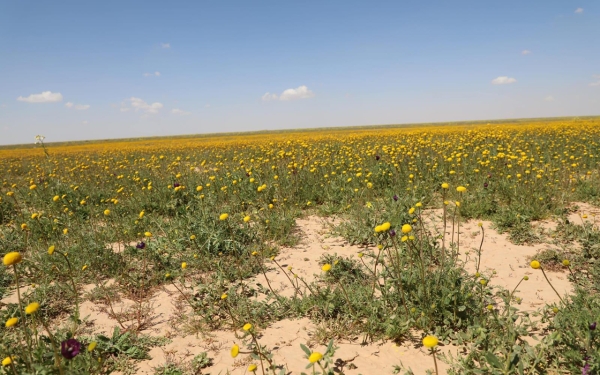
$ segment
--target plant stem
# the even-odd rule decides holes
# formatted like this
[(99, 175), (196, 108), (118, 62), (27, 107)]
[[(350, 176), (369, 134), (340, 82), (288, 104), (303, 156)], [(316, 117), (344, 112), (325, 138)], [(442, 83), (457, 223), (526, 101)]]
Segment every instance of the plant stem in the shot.
[(545, 278), (551, 287), (557, 295), (563, 304), (564, 304), (564, 301), (560, 295), (554, 287), (549, 280), (542, 267), (540, 265), (540, 268)]

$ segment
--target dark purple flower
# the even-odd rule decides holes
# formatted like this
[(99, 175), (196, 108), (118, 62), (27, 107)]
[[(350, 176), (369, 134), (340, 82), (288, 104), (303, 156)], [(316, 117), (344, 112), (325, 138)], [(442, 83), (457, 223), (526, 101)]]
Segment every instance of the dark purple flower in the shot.
[(596, 329), (597, 324), (598, 323), (594, 322), (589, 325), (589, 329), (593, 331), (594, 330)]
[(484, 188), (487, 188), (488, 187), (488, 183), (486, 182), (483, 184)]
[(175, 187), (175, 188), (180, 186), (180, 184), (176, 182), (172, 185)]
[(488, 176), (486, 177), (491, 178), (492, 176), (492, 174), (488, 174)]
[(70, 360), (77, 356), (80, 352), (82, 346), (80, 342), (75, 339), (71, 338), (61, 343), (61, 353), (63, 357)]
[(378, 155), (376, 155), (375, 158), (378, 162), (380, 160), (380, 156)]
[(393, 229), (392, 228), (389, 232), (389, 235), (392, 237), (394, 237), (396, 234), (395, 230)]
[(394, 201), (398, 201), (398, 199), (399, 199), (397, 195), (394, 195), (393, 198)]
[(249, 177), (250, 177), (250, 175), (247, 171), (246, 176)]
[(146, 245), (145, 242), (141, 241), (142, 242), (139, 242), (136, 246), (137, 249), (144, 249)]

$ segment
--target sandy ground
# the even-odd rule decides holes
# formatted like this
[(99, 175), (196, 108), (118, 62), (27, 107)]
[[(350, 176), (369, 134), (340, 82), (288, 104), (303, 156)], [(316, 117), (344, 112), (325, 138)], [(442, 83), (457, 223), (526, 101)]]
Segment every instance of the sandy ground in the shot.
[[(174, 323), (179, 316), (191, 313), (181, 302), (179, 295), (171, 285), (156, 293), (150, 300), (153, 314), (144, 333), (172, 338), (172, 343), (153, 349), (150, 353), (152, 359), (138, 363), (138, 374), (154, 374), (154, 368), (170, 361), (181, 363), (189, 361), (196, 355), (207, 351), (214, 365), (203, 370), (202, 374), (244, 374), (250, 362), (248, 356), (242, 354), (236, 359), (231, 358), (229, 352), (233, 343), (242, 344), (232, 332), (216, 331), (204, 336), (178, 334), (179, 330)], [(483, 276), (493, 276), (489, 283), (512, 290), (523, 276), (528, 275), (530, 280), (522, 282), (516, 295), (523, 299), (520, 309), (533, 310), (559, 300), (540, 272), (529, 268), (528, 258), (548, 245), (521, 246), (510, 243), (506, 234), (500, 234), (493, 229), (490, 222), (481, 222), (485, 231), (480, 270)], [(337, 342), (336, 361), (347, 375), (393, 374), (394, 366), (402, 364), (417, 374), (425, 374), (427, 370), (433, 370), (433, 361), (423, 348), (419, 348), (410, 343), (399, 345), (389, 342), (382, 342), (361, 346), (359, 339), (354, 342)], [(284, 269), (290, 268), (308, 282), (321, 272), (318, 261), (323, 254), (328, 253), (351, 257), (370, 250), (350, 245), (340, 238), (331, 235), (332, 221), (311, 216), (297, 221), (297, 225), (302, 235), (302, 242), (293, 248), (282, 248), (277, 260)], [(299, 344), (309, 343), (316, 329), (312, 322), (305, 318), (297, 320), (283, 320), (275, 323), (260, 333), (260, 343), (272, 349), (275, 363), (285, 365), (291, 374), (299, 374), (307, 363)], [(466, 269), (470, 272), (475, 272), (476, 254), (481, 242), (481, 231), (476, 221), (460, 224), (460, 256), (466, 263)], [(119, 323), (111, 317), (110, 310), (105, 306), (86, 301), (81, 305), (81, 315), (92, 322), (94, 331), (110, 334)], [(294, 289), (283, 272), (276, 267), (270, 267), (267, 274), (273, 288), (281, 295), (293, 296)], [(595, 220), (595, 213), (600, 211), (588, 205), (578, 204), (581, 210), (572, 215), (572, 222), (579, 224), (584, 220)], [(439, 234), (442, 230), (441, 210), (429, 210), (425, 215), (428, 229)], [(564, 273), (546, 272), (553, 284), (561, 294), (569, 293), (570, 286)], [(112, 306), (113, 311), (118, 314), (134, 304), (132, 300), (123, 299)], [(456, 354), (457, 348), (450, 346), (441, 346), (440, 351)], [(16, 292), (0, 301), (4, 303), (16, 302)], [(263, 274), (250, 281), (266, 286)], [(438, 361), (441, 375), (446, 373), (447, 365)], [(452, 227), (450, 223), (445, 230), (448, 239), (452, 237)], [(311, 349), (324, 351), (324, 347), (317, 346)], [(113, 251), (121, 251), (123, 247), (117, 246)], [(455, 239), (459, 233), (455, 227)], [(581, 218), (585, 214), (589, 215), (587, 219)]]

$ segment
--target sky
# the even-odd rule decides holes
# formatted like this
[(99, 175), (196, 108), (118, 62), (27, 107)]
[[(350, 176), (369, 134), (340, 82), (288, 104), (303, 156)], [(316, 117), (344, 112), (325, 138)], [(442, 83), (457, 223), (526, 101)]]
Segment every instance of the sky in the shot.
[(33, 143), (36, 134), (44, 135), (47, 142), (77, 140), (298, 128), (535, 117), (600, 115), (600, 4), (597, 0), (410, 1), (226, 1), (37, 1), (7, 0), (0, 2), (0, 144)]

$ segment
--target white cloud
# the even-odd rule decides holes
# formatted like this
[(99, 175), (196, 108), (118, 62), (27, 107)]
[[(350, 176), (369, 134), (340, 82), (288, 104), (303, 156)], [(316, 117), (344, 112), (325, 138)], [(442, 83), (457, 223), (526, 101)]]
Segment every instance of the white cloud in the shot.
[(578, 8), (574, 11), (574, 13), (579, 14), (583, 13), (584, 9), (580, 7)]
[(546, 101), (550, 102), (555, 100), (553, 96), (551, 95), (550, 95), (546, 97), (545, 96), (544, 101)]
[(68, 109), (73, 108), (77, 110), (86, 110), (90, 108), (92, 106), (88, 105), (79, 104), (75, 105), (75, 104), (71, 102), (67, 102), (66, 104), (65, 102), (65, 107), (70, 108)]
[(527, 55), (533, 53), (529, 50), (524, 50), (520, 53), (523, 55)]
[(207, 104), (206, 103), (205, 108), (210, 108), (211, 106), (211, 104)]
[(278, 95), (274, 94), (270, 94), (269, 91), (262, 96), (262, 100), (265, 101), (278, 100)]
[(589, 83), (589, 86), (600, 86), (600, 74), (598, 75), (592, 75), (592, 77), (597, 81)]
[[(157, 114), (162, 107), (163, 109), (163, 104), (158, 102), (149, 104), (140, 98), (132, 97), (126, 100), (130, 103), (131, 108), (136, 111), (140, 111), (140, 110), (149, 114)], [(124, 112), (130, 109), (130, 108), (121, 108), (121, 111)]]
[(144, 73), (143, 75), (146, 77), (154, 76), (158, 77), (162, 74), (161, 73), (157, 71), (153, 73)]
[(306, 99), (311, 98), (316, 95), (304, 85), (294, 89), (288, 89), (284, 91), (279, 95), (275, 94), (272, 94), (268, 92), (263, 95), (262, 98), (263, 101), (268, 101), (275, 100), (286, 101), (300, 99)]
[(505, 76), (499, 76), (491, 81), (492, 84), (496, 85), (509, 84), (517, 82), (518, 81), (514, 78)]
[(82, 125), (87, 125), (88, 123), (87, 119), (86, 121), (85, 119), (83, 122), (82, 120)]
[(286, 90), (281, 94), (279, 99), (283, 101), (290, 100), (311, 98), (315, 96), (313, 92), (303, 85), (295, 89), (288, 89)]
[(171, 113), (177, 115), (187, 115), (191, 114), (191, 112), (187, 112), (177, 108), (171, 110)]
[(31, 94), (30, 96), (26, 97), (19, 96), (16, 100), (31, 103), (40, 103), (55, 102), (59, 102), (63, 100), (63, 97), (61, 93), (53, 93), (50, 91), (45, 91), (39, 94)]
[(170, 44), (171, 43), (161, 43), (161, 47), (164, 48), (169, 49), (171, 47)]

